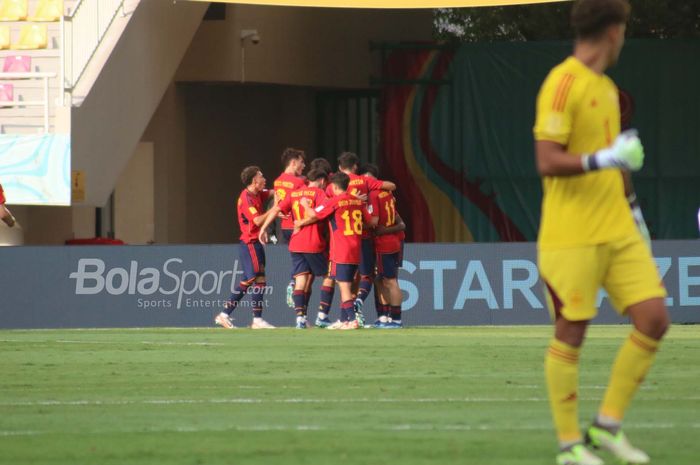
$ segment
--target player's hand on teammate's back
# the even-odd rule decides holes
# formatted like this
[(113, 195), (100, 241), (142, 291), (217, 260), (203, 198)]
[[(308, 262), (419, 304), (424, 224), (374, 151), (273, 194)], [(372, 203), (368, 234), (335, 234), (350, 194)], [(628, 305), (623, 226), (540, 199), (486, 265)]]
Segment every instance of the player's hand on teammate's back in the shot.
[(607, 168), (621, 168), (636, 172), (642, 168), (644, 160), (644, 150), (636, 130), (628, 130), (619, 134), (611, 146), (607, 148), (600, 150), (594, 154), (584, 157), (584, 161), (583, 165), (585, 171), (590, 171)]

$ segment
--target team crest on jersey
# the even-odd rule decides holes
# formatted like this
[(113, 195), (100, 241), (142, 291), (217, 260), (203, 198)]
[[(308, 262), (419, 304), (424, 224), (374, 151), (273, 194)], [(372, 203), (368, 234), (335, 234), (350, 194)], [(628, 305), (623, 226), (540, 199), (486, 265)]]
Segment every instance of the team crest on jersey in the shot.
[(254, 215), (257, 214), (257, 210), (256, 208), (251, 206), (250, 208), (249, 206), (249, 212)]

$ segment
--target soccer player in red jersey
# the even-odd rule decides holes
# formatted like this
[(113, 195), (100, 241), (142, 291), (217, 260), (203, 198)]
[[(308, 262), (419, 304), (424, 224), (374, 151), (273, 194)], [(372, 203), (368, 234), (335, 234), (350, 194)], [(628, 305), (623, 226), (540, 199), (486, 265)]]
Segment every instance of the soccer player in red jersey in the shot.
[[(396, 200), (392, 193), (387, 191), (371, 191), (369, 201), (369, 208), (373, 216), (379, 220), (374, 232), (374, 243), (376, 255), (376, 271), (375, 300), (378, 318), (374, 325), (377, 328), (393, 329), (402, 327), (401, 312), (402, 294), (398, 282), (398, 270), (402, 265), (402, 255), (405, 225), (396, 209)], [(363, 168), (366, 177), (378, 177), (378, 168), (370, 164)]]
[[(302, 228), (292, 235), (288, 246), (292, 259), (292, 274), (295, 280), (295, 287), (293, 293), (293, 298), (296, 315), (296, 329), (307, 329), (307, 312), (308, 304), (311, 294), (311, 287), (315, 276), (326, 276), (328, 268), (327, 243), (323, 229), (324, 223), (315, 222), (307, 227)], [(325, 201), (324, 189), (327, 182), (327, 172), (314, 169), (307, 174), (309, 185), (291, 191), (284, 200), (270, 210), (267, 218), (261, 227), (260, 240), (264, 243), (263, 231), (273, 222), (278, 213), (292, 216), (295, 221), (299, 221), (305, 218), (305, 205), (313, 209)]]
[(8, 208), (5, 206), (6, 200), (2, 186), (0, 184), (0, 218), (8, 227), (12, 227), (16, 224), (16, 220)]
[[(335, 281), (327, 276), (322, 281), (320, 293), (320, 299), (317, 318), (316, 317), (315, 325), (320, 328), (329, 327), (332, 323), (329, 318), (331, 304), (333, 300), (335, 291)], [(326, 158), (318, 157), (311, 161), (310, 165), (310, 169), (319, 169), (328, 173), (327, 180), (334, 174), (330, 163)], [(328, 240), (329, 230), (324, 227), (323, 230), (324, 235), (327, 239), (326, 254), (329, 255), (329, 249), (330, 241)], [(326, 191), (326, 197), (332, 196), (333, 194), (329, 184), (327, 182)]]
[(376, 226), (377, 220), (370, 215), (363, 201), (353, 196), (347, 192), (350, 179), (346, 173), (336, 173), (331, 179), (331, 184), (334, 196), (316, 208), (311, 208), (307, 201), (303, 205), (306, 210), (306, 218), (295, 222), (295, 229), (304, 227), (317, 221), (328, 218), (331, 229), (330, 260), (330, 275), (338, 284), (341, 294), (341, 319), (329, 327), (329, 329), (356, 329), (360, 327), (359, 323), (355, 317), (353, 306), (352, 284), (360, 262), (361, 248), (361, 238), (365, 223), (370, 227)]
[[(302, 176), (305, 166), (306, 156), (304, 151), (292, 148), (288, 148), (284, 150), (281, 159), (285, 170), (274, 180), (273, 187), (276, 195), (275, 204), (276, 205), (285, 200), (289, 193), (304, 186), (306, 182)], [(285, 216), (281, 222), (282, 233), (286, 243), (289, 243), (294, 227), (292, 216)]]
[[(299, 188), (306, 184), (305, 179), (301, 176), (305, 167), (306, 155), (304, 151), (292, 148), (286, 148), (283, 152), (281, 159), (284, 169), (283, 173), (274, 181), (273, 186), (275, 193), (275, 206), (284, 200), (290, 192)], [(294, 226), (292, 216), (286, 216), (281, 219), (281, 227), (282, 235), (286, 244), (290, 244), (289, 243)], [(292, 277), (287, 288), (287, 302), (290, 307), (293, 307), (292, 294), (294, 287), (294, 278)]]
[[(231, 315), (247, 292), (252, 295), (253, 319), (251, 329), (268, 329), (274, 327), (262, 318), (263, 306), (262, 297), (266, 289), (265, 266), (265, 256), (264, 249), (258, 238), (261, 233), (260, 227), (265, 221), (268, 214), (264, 212), (265, 204), (271, 196), (271, 192), (265, 189), (266, 180), (258, 166), (248, 166), (241, 172), (241, 180), (245, 187), (238, 198), (237, 207), (237, 214), (241, 232), (239, 249), (240, 259), (243, 269), (243, 277), (236, 287), (224, 309), (215, 319), (215, 323), (225, 328), (234, 328)], [(267, 241), (267, 233), (263, 231), (261, 236)]]
[[(394, 191), (396, 186), (393, 182), (379, 180), (375, 178), (368, 178), (358, 175), (360, 158), (355, 154), (351, 152), (343, 152), (338, 159), (338, 166), (340, 171), (348, 175), (350, 179), (348, 190), (350, 194), (362, 200), (366, 203), (371, 191), (380, 190)], [(355, 311), (361, 319), (361, 323), (365, 323), (361, 309), (364, 302), (371, 290), (374, 276), (375, 261), (374, 246), (372, 237), (369, 233), (365, 231), (362, 236), (361, 261), (359, 267), (359, 282), (357, 286), (356, 298), (354, 302), (354, 307)], [(327, 188), (327, 195), (331, 196), (332, 193), (329, 193)]]

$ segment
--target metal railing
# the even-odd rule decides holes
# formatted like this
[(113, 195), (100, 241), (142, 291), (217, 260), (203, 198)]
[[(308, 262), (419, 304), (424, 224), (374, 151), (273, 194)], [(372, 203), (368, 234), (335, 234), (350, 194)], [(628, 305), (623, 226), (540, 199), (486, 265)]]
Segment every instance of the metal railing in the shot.
[(61, 18), (62, 42), (62, 77), (63, 87), (67, 90), (72, 90), (80, 79), (106, 33), (120, 10), (124, 13), (124, 0), (80, 0), (70, 15)]
[(49, 131), (49, 107), (50, 103), (49, 98), (49, 86), (48, 79), (56, 77), (56, 73), (38, 72), (30, 72), (28, 73), (0, 73), (0, 80), (36, 79), (43, 79), (43, 100), (17, 101), (0, 101), (0, 107), (17, 107), (40, 106), (44, 106), (43, 118), (44, 126), (44, 130), (47, 134)]

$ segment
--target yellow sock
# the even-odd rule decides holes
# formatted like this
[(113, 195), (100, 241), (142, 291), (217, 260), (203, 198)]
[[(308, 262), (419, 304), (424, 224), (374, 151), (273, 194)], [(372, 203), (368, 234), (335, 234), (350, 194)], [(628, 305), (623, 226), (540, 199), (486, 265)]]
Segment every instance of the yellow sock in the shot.
[(545, 358), (545, 369), (550, 405), (557, 434), (560, 445), (566, 445), (582, 441), (578, 418), (578, 361), (580, 349), (554, 339), (551, 342)]
[(621, 421), (632, 398), (652, 365), (657, 350), (660, 342), (647, 336), (634, 329), (621, 348), (614, 363), (610, 379), (599, 414), (603, 416)]

